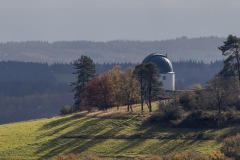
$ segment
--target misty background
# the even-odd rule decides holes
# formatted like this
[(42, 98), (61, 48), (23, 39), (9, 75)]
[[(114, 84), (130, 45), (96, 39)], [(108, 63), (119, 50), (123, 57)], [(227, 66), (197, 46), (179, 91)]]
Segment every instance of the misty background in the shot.
[(0, 17), (1, 21), (0, 30), (0, 42), (17, 41), (28, 41), (37, 40), (53, 42), (66, 40), (69, 41), (78, 40), (99, 41), (122, 40), (133, 40), (148, 41), (172, 39), (179, 37), (186, 36), (190, 38), (197, 37), (205, 37), (212, 36), (225, 37), (229, 34), (240, 35), (239, 27), (240, 23), (237, 19), (240, 12), (240, 1), (236, 0), (166, 0), (89, 0), (20, 0), (0, 0)]

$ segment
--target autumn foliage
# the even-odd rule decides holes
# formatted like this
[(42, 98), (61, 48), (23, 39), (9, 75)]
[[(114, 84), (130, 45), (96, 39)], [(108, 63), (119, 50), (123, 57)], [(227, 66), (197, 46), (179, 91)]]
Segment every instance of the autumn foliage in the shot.
[(128, 106), (128, 110), (132, 110), (131, 106), (133, 103), (138, 101), (139, 94), (138, 85), (138, 81), (134, 79), (132, 75), (133, 69), (127, 69), (126, 71), (122, 71), (120, 67), (121, 66), (115, 66), (113, 69), (101, 75), (97, 76), (87, 84), (84, 91), (81, 95), (81, 96), (83, 100), (81, 106), (85, 109), (89, 111), (94, 110), (92, 109), (106, 110), (109, 108), (114, 107), (114, 106), (118, 107), (121, 105), (126, 105)]

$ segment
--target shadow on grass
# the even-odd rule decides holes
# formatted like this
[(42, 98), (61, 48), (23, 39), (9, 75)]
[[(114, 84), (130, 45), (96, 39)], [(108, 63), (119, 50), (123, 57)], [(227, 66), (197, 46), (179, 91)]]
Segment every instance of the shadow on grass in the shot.
[[(167, 146), (165, 150), (161, 151), (161, 154), (167, 154), (173, 151), (180, 150), (188, 145), (193, 145), (200, 142), (198, 140), (209, 140), (213, 137), (205, 137), (200, 134), (206, 130), (194, 130), (174, 128), (170, 128), (162, 127), (159, 125), (146, 122), (141, 124), (137, 123), (139, 126), (135, 133), (131, 135), (119, 135), (120, 132), (126, 128), (126, 126), (133, 124), (127, 119), (123, 119), (95, 118), (85, 116), (77, 115), (79, 116), (74, 115), (74, 116), (67, 117), (52, 121), (42, 127), (38, 132), (43, 132), (39, 138), (45, 139), (47, 136), (48, 141), (43, 143), (38, 149), (35, 154), (40, 156), (40, 159), (46, 159), (60, 154), (69, 153), (75, 153), (80, 154), (84, 152), (88, 151), (96, 146), (101, 144), (110, 139), (122, 140), (119, 143), (118, 148), (115, 148), (110, 151), (106, 151), (105, 155), (109, 153), (106, 152), (112, 152), (108, 154), (136, 153), (145, 154), (146, 149), (153, 154), (159, 154), (159, 147), (168, 144), (172, 144), (169, 146)], [(144, 146), (145, 142), (150, 139), (155, 139), (152, 143), (156, 143), (156, 145), (148, 146)], [(173, 142), (177, 140), (182, 140), (177, 143)], [(117, 147), (113, 145), (109, 148)], [(137, 151), (133, 149), (137, 147)]]
[[(223, 129), (221, 128), (197, 128), (192, 128), (176, 127), (166, 126), (166, 124), (162, 123), (151, 123), (151, 122), (147, 120), (142, 123), (143, 124), (139, 127), (139, 131), (145, 130), (145, 134), (151, 134), (157, 138), (168, 139), (172, 139), (191, 140), (215, 140), (220, 137), (222, 136), (220, 135), (218, 135), (217, 131)], [(163, 136), (161, 134), (159, 135), (158, 133), (167, 133), (167, 135)]]
[(69, 122), (70, 121), (74, 121), (72, 120), (82, 118), (86, 117), (86, 116), (88, 112), (82, 112), (84, 113), (74, 114), (75, 115), (64, 117), (63, 115), (63, 118), (56, 120), (50, 122), (44, 125), (42, 128), (42, 129), (46, 130), (44, 129), (49, 129), (50, 127), (50, 129), (54, 127), (59, 127), (57, 126), (62, 125)]
[[(117, 126), (120, 124), (116, 123), (109, 119), (98, 118), (84, 117), (78, 117), (70, 116), (72, 117), (61, 118), (61, 119), (50, 122), (42, 127), (39, 131), (44, 133), (37, 138), (44, 139), (48, 138), (49, 140), (41, 145), (35, 153), (37, 155), (41, 156), (40, 159), (49, 158), (60, 154), (67, 153), (81, 153), (88, 150), (88, 149), (106, 141), (108, 138), (91, 139), (69, 138), (66, 139), (66, 137), (78, 137), (79, 135), (83, 135), (94, 136), (98, 134), (102, 135), (106, 135), (110, 137), (115, 137), (125, 126)], [(63, 131), (63, 134), (58, 134), (58, 133)], [(120, 122), (123, 120), (119, 120)]]

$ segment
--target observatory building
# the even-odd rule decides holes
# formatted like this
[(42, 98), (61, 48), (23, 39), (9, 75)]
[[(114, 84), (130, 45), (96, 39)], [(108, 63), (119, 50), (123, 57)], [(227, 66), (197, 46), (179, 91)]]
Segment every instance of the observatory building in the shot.
[(175, 73), (173, 72), (173, 68), (171, 63), (167, 57), (161, 54), (155, 53), (148, 55), (143, 61), (142, 63), (145, 63), (152, 62), (157, 65), (158, 68), (160, 73), (160, 81), (162, 81), (164, 90), (169, 91), (174, 91), (175, 89)]

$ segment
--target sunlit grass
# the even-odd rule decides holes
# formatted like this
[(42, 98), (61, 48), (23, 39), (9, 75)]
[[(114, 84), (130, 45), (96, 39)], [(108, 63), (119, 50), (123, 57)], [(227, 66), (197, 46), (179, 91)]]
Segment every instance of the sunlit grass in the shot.
[[(43, 119), (18, 123), (0, 125), (0, 159), (42, 159), (51, 157), (66, 153), (87, 154), (92, 154), (105, 157), (125, 156), (134, 155), (164, 155), (174, 152), (191, 151), (195, 151), (203, 153), (212, 153), (218, 150), (221, 143), (214, 138), (226, 134), (231, 128), (209, 130), (211, 129), (195, 129), (173, 128), (163, 128), (157, 125), (150, 124), (144, 121), (145, 120), (144, 116), (148, 116), (148, 112), (141, 113), (136, 111), (141, 108), (138, 106), (134, 106), (134, 113), (126, 113), (126, 107), (122, 107), (118, 110), (114, 108), (107, 111), (99, 111), (92, 113), (84, 112), (72, 115), (47, 119)], [(153, 134), (156, 136), (151, 139), (143, 139), (139, 138), (133, 139), (115, 139), (114, 137), (121, 135), (128, 136), (135, 134)], [(71, 136), (76, 137), (80, 135), (89, 135), (93, 136), (102, 135), (106, 135), (110, 138), (100, 139), (65, 138)], [(205, 140), (190, 138), (200, 134), (205, 136), (214, 137), (207, 140)], [(157, 104), (155, 104), (155, 109), (157, 109)]]

